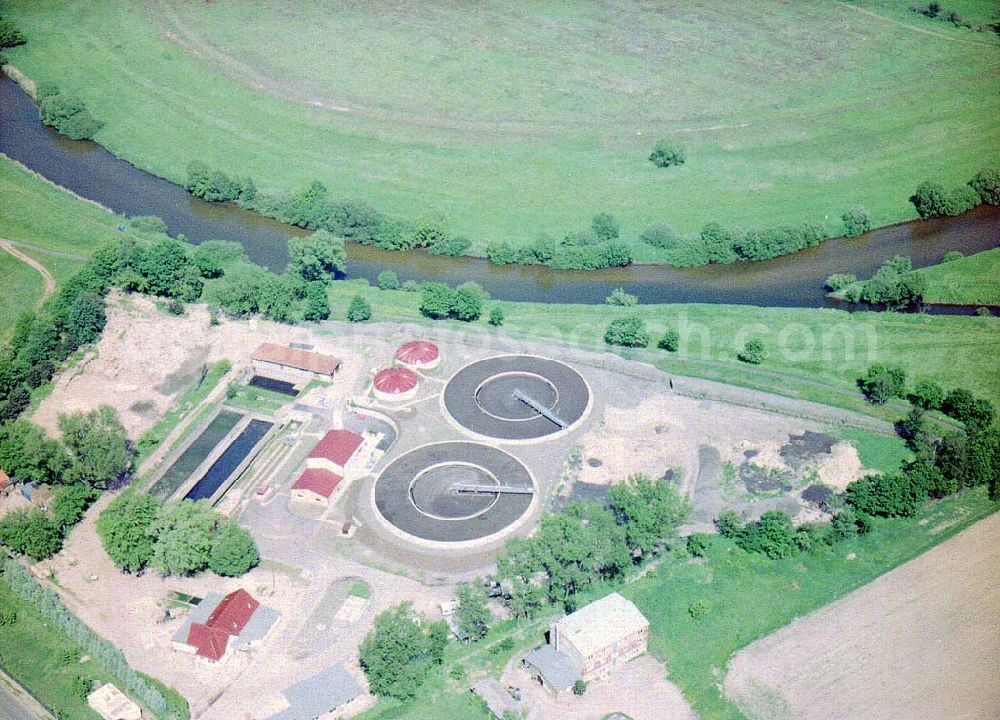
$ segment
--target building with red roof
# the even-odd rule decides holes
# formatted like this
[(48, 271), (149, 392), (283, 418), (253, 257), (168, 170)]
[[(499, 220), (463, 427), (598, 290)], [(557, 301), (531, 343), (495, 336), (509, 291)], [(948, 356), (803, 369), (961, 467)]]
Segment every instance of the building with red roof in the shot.
[(390, 402), (397, 402), (411, 398), (416, 395), (419, 379), (415, 372), (409, 368), (401, 367), (394, 367), (381, 370), (375, 376), (373, 380), (373, 388), (376, 398)]
[(351, 467), (364, 440), (361, 436), (351, 431), (340, 429), (335, 429), (328, 432), (311, 451), (306, 462), (308, 469), (322, 469), (341, 476), (346, 474), (347, 468)]
[(292, 497), (325, 506), (329, 503), (329, 499), (343, 478), (342, 476), (324, 469), (314, 468), (307, 468), (293, 485), (291, 491)]
[(331, 378), (338, 372), (342, 364), (342, 359), (321, 353), (291, 347), (268, 342), (261, 345), (252, 353), (251, 359), (256, 370), (268, 374), (290, 375), (298, 379), (310, 379), (315, 376)]
[(397, 350), (395, 356), (399, 363), (410, 368), (425, 369), (432, 369), (438, 366), (440, 362), (440, 355), (438, 347), (429, 341), (421, 340), (415, 340), (403, 344)]
[(269, 608), (261, 608), (259, 602), (242, 588), (223, 596), (212, 592), (205, 597), (192, 613), (191, 617), (173, 638), (175, 646), (185, 651), (215, 662), (222, 660), (234, 645), (249, 647), (262, 641), (277, 619), (276, 613)]

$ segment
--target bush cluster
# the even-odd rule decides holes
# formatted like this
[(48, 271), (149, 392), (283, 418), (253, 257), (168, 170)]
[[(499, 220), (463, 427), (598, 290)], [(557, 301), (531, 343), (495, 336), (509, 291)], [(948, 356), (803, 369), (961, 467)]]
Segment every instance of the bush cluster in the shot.
[[(849, 284), (843, 297), (850, 303), (863, 302), (878, 305), (882, 305), (891, 310), (917, 310), (922, 306), (927, 287), (926, 277), (912, 269), (910, 258), (897, 256), (882, 265), (873, 277), (859, 284)], [(852, 276), (834, 275), (827, 279), (827, 286), (844, 281)]]
[(803, 223), (796, 226), (784, 225), (739, 231), (733, 230), (714, 222), (704, 225), (697, 238), (686, 237), (676, 233), (668, 226), (660, 224), (649, 227), (639, 236), (643, 242), (664, 250), (667, 263), (677, 267), (694, 267), (714, 263), (728, 264), (738, 261), (749, 261), (764, 260), (796, 252), (820, 244), (827, 236), (821, 225), (814, 223)]
[(39, 110), (42, 123), (54, 128), (61, 134), (75, 140), (92, 139), (104, 124), (94, 117), (81, 99), (75, 96), (61, 93), (53, 86), (42, 87), (36, 95), (39, 105)]
[(1000, 205), (1000, 168), (983, 168), (968, 183), (948, 190), (940, 183), (928, 180), (921, 183), (910, 198), (919, 216), (923, 219), (942, 216), (955, 216), (981, 204)]
[(431, 282), (423, 284), (421, 288), (421, 299), (419, 309), (422, 314), (433, 319), (451, 318), (467, 322), (475, 321), (481, 316), (483, 303), (488, 298), (488, 294), (480, 286), (473, 282), (464, 283), (453, 289), (444, 283)]
[(612, 320), (605, 333), (604, 339), (606, 344), (610, 345), (628, 347), (647, 347), (649, 343), (649, 335), (643, 320), (639, 315), (630, 315)]
[(97, 531), (105, 550), (112, 561), (125, 572), (137, 573), (149, 567), (164, 575), (190, 575), (208, 568), (218, 575), (237, 576), (244, 574), (259, 562), (259, 554), (252, 536), (244, 528), (218, 514), (204, 501), (194, 502), (185, 500), (175, 503), (162, 503), (151, 496), (140, 492), (126, 492), (109, 504), (97, 519)]

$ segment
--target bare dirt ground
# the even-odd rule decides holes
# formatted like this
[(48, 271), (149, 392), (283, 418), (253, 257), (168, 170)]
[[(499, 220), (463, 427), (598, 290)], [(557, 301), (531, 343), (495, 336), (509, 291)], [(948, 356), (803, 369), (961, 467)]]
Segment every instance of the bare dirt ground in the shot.
[(501, 680), (503, 684), (519, 687), (532, 712), (531, 720), (558, 718), (562, 720), (599, 720), (614, 712), (621, 712), (633, 720), (695, 720), (695, 716), (679, 689), (667, 680), (665, 667), (647, 654), (628, 663), (609, 677), (590, 683), (584, 696), (569, 695), (555, 699), (532, 679), (519, 665), (508, 669)]
[(732, 658), (724, 689), (751, 720), (864, 720), (878, 718), (992, 720), (1000, 716), (1000, 682), (996, 682), (1000, 652), (1000, 514), (995, 514), (915, 559), (832, 604), (747, 647)]

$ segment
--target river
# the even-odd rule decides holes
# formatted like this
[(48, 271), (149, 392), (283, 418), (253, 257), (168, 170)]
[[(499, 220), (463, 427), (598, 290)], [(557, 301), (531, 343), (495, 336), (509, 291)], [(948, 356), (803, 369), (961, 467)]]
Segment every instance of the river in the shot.
[[(473, 280), (498, 299), (555, 303), (602, 303), (614, 288), (623, 287), (646, 303), (725, 303), (788, 307), (841, 307), (824, 296), (823, 280), (833, 273), (852, 273), (861, 278), (871, 276), (884, 261), (896, 255), (910, 256), (916, 268), (934, 264), (948, 251), (957, 250), (969, 254), (1000, 246), (1000, 207), (981, 206), (959, 217), (910, 222), (879, 229), (857, 239), (835, 238), (808, 250), (767, 261), (678, 269), (657, 265), (642, 265), (598, 271), (558, 271), (543, 267), (495, 266), (481, 258), (434, 257), (423, 251), (395, 252), (349, 243), (347, 276), (374, 280), (382, 270), (395, 269), (401, 280), (440, 281), (452, 284)], [(61, 186), (125, 215), (157, 215), (165, 221), (171, 234), (183, 233), (194, 244), (213, 239), (241, 242), (251, 260), (278, 272), (287, 264), (287, 239), (307, 233), (228, 203), (207, 203), (188, 194), (183, 188), (131, 166), (92, 141), (71, 141), (41, 124), (35, 103), (8, 76), (0, 76), (0, 151)]]

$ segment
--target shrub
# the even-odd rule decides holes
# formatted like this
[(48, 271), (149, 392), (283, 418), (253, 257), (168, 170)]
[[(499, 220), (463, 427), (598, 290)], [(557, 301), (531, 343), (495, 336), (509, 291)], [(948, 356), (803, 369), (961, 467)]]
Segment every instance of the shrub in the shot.
[(488, 320), (489, 324), (496, 327), (502, 326), (504, 321), (504, 313), (500, 307), (495, 307), (491, 309)]
[(576, 696), (580, 696), (584, 695), (587, 689), (587, 682), (581, 679), (577, 679), (573, 684), (572, 691)]
[(726, 510), (715, 519), (714, 523), (719, 534), (723, 537), (733, 539), (737, 537), (742, 531), (744, 527), (744, 523), (738, 512), (734, 510)]
[(749, 364), (757, 365), (762, 363), (766, 356), (764, 344), (761, 340), (755, 338), (747, 341), (742, 349), (738, 354), (738, 359)]
[(945, 395), (941, 404), (941, 410), (947, 415), (969, 426), (989, 427), (995, 418), (995, 409), (991, 402), (981, 398), (977, 398), (969, 391), (963, 388), (956, 388)]
[(154, 215), (142, 215), (129, 218), (130, 226), (134, 231), (154, 234), (159, 233), (166, 233), (167, 229), (167, 225), (163, 219)]
[(472, 243), (467, 237), (460, 235), (440, 238), (428, 245), (428, 253), (432, 255), (461, 256), (471, 247)]
[(482, 305), (485, 298), (485, 293), (480, 286), (472, 282), (467, 282), (457, 287), (453, 293), (448, 315), (463, 322), (469, 322), (477, 320), (482, 312)]
[(730, 264), (736, 260), (736, 254), (734, 250), (734, 239), (731, 233), (718, 223), (708, 223), (701, 230), (700, 237), (707, 263), (715, 263)]
[(871, 217), (867, 210), (859, 204), (843, 214), (841, 218), (844, 224), (845, 237), (857, 237), (867, 232), (871, 229)]
[(857, 280), (856, 276), (852, 274), (832, 274), (825, 280), (824, 287), (828, 290), (834, 292), (842, 290), (850, 285), (854, 284)]
[(46, 513), (36, 507), (29, 510), (22, 509), (9, 512), (0, 519), (0, 542), (16, 553), (26, 555), (36, 562), (49, 557), (59, 550), (62, 544), (62, 535), (59, 529)]
[(321, 280), (325, 282), (333, 279), (345, 272), (347, 265), (346, 249), (343, 238), (339, 238), (324, 230), (318, 230), (306, 238), (293, 238), (288, 242), (289, 256), (289, 269), (307, 281)]
[(185, 306), (184, 302), (177, 298), (171, 298), (167, 304), (167, 311), (170, 315), (177, 316), (183, 316), (185, 313)]
[(508, 243), (504, 241), (498, 241), (493, 243), (488, 244), (486, 248), (486, 254), (491, 263), (498, 265), (514, 264), (517, 259), (517, 254), (513, 247)]
[(897, 256), (882, 265), (874, 276), (863, 283), (860, 294), (860, 299), (869, 303), (883, 303), (891, 309), (917, 308), (921, 305), (928, 284), (924, 276), (911, 270), (911, 262), (909, 257)]
[(926, 493), (902, 473), (885, 475), (869, 475), (848, 485), (846, 492), (847, 503), (858, 512), (883, 517), (912, 516), (926, 497)]
[(370, 304), (360, 295), (355, 295), (352, 299), (346, 313), (346, 317), (348, 321), (354, 323), (365, 322), (371, 319), (372, 315), (372, 309)]
[(941, 263), (946, 263), (955, 261), (964, 257), (964, 253), (960, 251), (950, 251), (941, 258)]
[[(739, 260), (764, 260), (792, 253), (821, 243), (826, 237), (823, 227), (813, 223), (804, 223), (797, 226), (782, 225), (749, 230), (740, 237), (730, 234), (730, 243)], [(720, 248), (724, 246), (725, 240), (720, 237), (716, 242)]]
[(71, 688), (74, 695), (81, 699), (86, 699), (93, 689), (93, 680), (85, 676), (80, 675), (76, 675), (71, 682)]
[(610, 345), (630, 347), (648, 347), (649, 337), (644, 322), (641, 317), (633, 315), (615, 319), (609, 324), (604, 337), (605, 342)]
[(781, 558), (793, 556), (798, 550), (795, 531), (790, 517), (784, 512), (773, 510), (764, 512), (758, 521), (746, 524), (735, 539), (737, 545), (748, 552), (762, 553), (771, 558)]
[(331, 313), (328, 294), (326, 285), (321, 281), (314, 281), (307, 283), (305, 293), (305, 307), (303, 313), (303, 319), (307, 321), (320, 321), (328, 319)]
[(944, 392), (942, 387), (936, 382), (927, 378), (920, 378), (916, 382), (910, 394), (910, 400), (917, 406), (926, 410), (939, 410), (944, 399)]
[(905, 371), (900, 367), (896, 365), (880, 363), (871, 364), (859, 382), (860, 386), (867, 399), (874, 404), (883, 404), (893, 397), (904, 398), (906, 376)]
[(621, 306), (630, 307), (638, 304), (638, 296), (626, 293), (623, 288), (619, 287), (612, 291), (610, 295), (605, 298), (605, 304), (616, 306)]
[(377, 277), (377, 285), (380, 290), (398, 290), (400, 287), (400, 283), (396, 272), (392, 270), (386, 270), (379, 273)]
[(920, 217), (926, 219), (946, 214), (947, 200), (947, 193), (941, 184), (930, 181), (925, 181), (920, 184), (910, 199)]
[(696, 557), (704, 557), (711, 543), (711, 538), (708, 534), (700, 532), (695, 532), (688, 536), (686, 540), (686, 547), (689, 553)]
[(663, 224), (655, 224), (645, 229), (638, 238), (643, 242), (656, 248), (666, 249), (676, 244), (679, 236), (669, 225)]
[(988, 168), (979, 171), (968, 184), (975, 190), (981, 203), (992, 205), (1000, 205), (1000, 168)]
[(591, 224), (591, 228), (600, 242), (606, 242), (618, 239), (620, 232), (620, 225), (617, 219), (609, 213), (599, 213), (593, 217)]
[(412, 280), (408, 280), (401, 283), (400, 289), (404, 292), (421, 292), (422, 286), (419, 282)]
[(94, 118), (81, 100), (74, 96), (61, 94), (57, 94), (45, 98), (40, 105), (40, 113), (43, 124), (53, 127), (60, 133), (74, 140), (92, 139), (104, 124)]
[(16, 609), (4, 607), (0, 609), (0, 627), (14, 625), (17, 620), (17, 616)]
[(665, 168), (685, 163), (685, 149), (679, 144), (669, 139), (662, 139), (656, 143), (648, 159), (651, 162), (658, 167)]
[(0, 18), (0, 49), (10, 48), (24, 44), (26, 41), (24, 36), (12, 20), (5, 18)]
[(979, 194), (975, 189), (967, 185), (963, 185), (953, 189), (946, 197), (944, 214), (950, 216), (956, 216), (973, 208), (979, 204)]
[(657, 343), (658, 348), (671, 352), (677, 351), (679, 347), (680, 336), (677, 330), (668, 329), (663, 336)]

